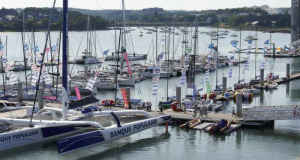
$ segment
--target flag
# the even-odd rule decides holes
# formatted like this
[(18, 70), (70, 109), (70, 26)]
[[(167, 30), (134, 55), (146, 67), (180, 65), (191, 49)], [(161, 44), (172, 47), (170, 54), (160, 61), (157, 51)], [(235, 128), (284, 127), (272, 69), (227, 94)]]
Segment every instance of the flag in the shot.
[(183, 74), (180, 78), (180, 84), (183, 85), (184, 85), (186, 80), (186, 76), (184, 75)]
[(235, 48), (237, 48), (238, 41), (233, 40), (232, 42), (231, 40), (231, 45)]
[(29, 49), (28, 43), (27, 45), (26, 43), (23, 47), (24, 51), (28, 51)]
[(80, 100), (81, 100), (81, 96), (80, 91), (78, 87), (79, 86), (75, 86), (74, 89), (76, 93), (77, 99)]
[(193, 100), (195, 103), (196, 99), (196, 85), (193, 85)]
[(152, 82), (158, 83), (160, 78), (159, 76), (159, 75), (152, 78)]
[(163, 53), (159, 54), (157, 58), (159, 59), (157, 60), (159, 60), (163, 59), (165, 52), (161, 52)]
[(94, 84), (96, 83), (97, 79), (97, 77), (93, 77), (95, 78), (90, 78), (86, 86), (86, 89), (93, 91)]
[(206, 57), (206, 62), (211, 62), (212, 60), (212, 59), (211, 55), (208, 55), (207, 59)]
[(266, 64), (267, 63), (263, 62), (261, 64), (261, 69), (265, 69), (266, 68)]
[(266, 45), (270, 43), (269, 39), (268, 41), (267, 39), (264, 44)]
[(128, 69), (128, 74), (131, 75), (132, 75), (132, 73), (130, 65), (128, 58), (128, 56), (126, 52), (124, 53), (124, 57), (126, 61)]
[(207, 70), (205, 74), (205, 80), (208, 81), (209, 79), (209, 70)]
[(2, 42), (0, 40), (0, 50), (3, 50), (4, 48), (4, 46)]
[(228, 69), (228, 78), (232, 78), (233, 70), (234, 69)]
[(252, 44), (254, 42), (251, 40), (247, 42), (249, 43), (247, 44)]
[(230, 61), (234, 61), (234, 55), (231, 55), (230, 57)]
[(207, 95), (210, 95), (211, 91), (211, 87), (209, 82), (207, 80), (206, 85), (206, 91)]
[(55, 45), (51, 47), (51, 51), (53, 52), (57, 51), (57, 49), (56, 45)]
[(193, 48), (189, 47), (187, 48), (186, 49), (186, 53), (189, 53), (193, 50), (191, 49)]
[(103, 56), (107, 56), (110, 50), (107, 50), (102, 53)]
[(38, 45), (34, 47), (34, 53), (39, 52), (39, 48)]
[(208, 48), (211, 49), (215, 48), (214, 47), (214, 44), (209, 44)]

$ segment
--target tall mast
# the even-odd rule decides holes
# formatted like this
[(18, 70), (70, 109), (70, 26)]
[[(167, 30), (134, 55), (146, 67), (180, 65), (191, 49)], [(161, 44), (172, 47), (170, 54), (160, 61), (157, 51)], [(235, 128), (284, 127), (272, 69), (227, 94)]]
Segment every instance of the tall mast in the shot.
[[(63, 86), (66, 91), (68, 90), (68, 56), (68, 0), (63, 0), (63, 52), (62, 56), (63, 60), (62, 59), (63, 67), (62, 71), (63, 75)], [(63, 105), (64, 106), (63, 109), (64, 115), (67, 115), (67, 109), (68, 105), (66, 101)], [(65, 116), (64, 118), (66, 118)]]
[(172, 58), (174, 61), (175, 57), (175, 17), (177, 16), (174, 16), (173, 25), (173, 56)]
[(125, 4), (124, 0), (122, 0), (122, 4), (123, 16), (123, 22), (122, 20), (123, 26), (123, 46), (126, 50), (126, 30), (125, 17), (126, 19), (125, 14)]
[[(3, 62), (3, 58), (1, 55), (1, 69), (3, 73), (2, 75), (3, 85), (3, 93), (5, 96), (5, 77), (4, 72), (5, 74)], [(0, 37), (0, 43), (2, 43), (2, 47), (3, 47), (3, 44)], [(0, 48), (2, 49), (0, 50), (4, 50), (4, 48)], [(5, 43), (6, 46), (4, 47), (7, 47), (7, 44)]]
[(89, 20), (90, 22), (89, 18), (90, 18), (88, 14), (87, 21), (87, 52), (89, 52), (89, 24), (90, 26)]
[[(256, 78), (257, 75), (256, 75), (257, 61), (257, 40), (255, 40), (255, 80)], [(255, 38), (257, 38), (257, 25), (256, 28)]]
[[(27, 83), (27, 70), (26, 72), (27, 68), (26, 57), (24, 45), (25, 43), (24, 36), (24, 32), (25, 28), (21, 27), (22, 42), (23, 54), (24, 60), (25, 74), (25, 79), (26, 91), (28, 91), (28, 89), (27, 86), (28, 88)], [(24, 24), (23, 25), (24, 27)]]
[(218, 87), (218, 50), (219, 46), (218, 46), (219, 32), (219, 26), (217, 26), (217, 41), (216, 52), (217, 56), (216, 57), (216, 86), (215, 88), (217, 91)]
[(157, 61), (158, 51), (158, 25), (156, 25), (156, 52), (155, 63)]
[(241, 50), (242, 36), (242, 25), (240, 28), (240, 42), (239, 55), (239, 69), (238, 80), (238, 84), (240, 81), (240, 56), (241, 52), (242, 48)]

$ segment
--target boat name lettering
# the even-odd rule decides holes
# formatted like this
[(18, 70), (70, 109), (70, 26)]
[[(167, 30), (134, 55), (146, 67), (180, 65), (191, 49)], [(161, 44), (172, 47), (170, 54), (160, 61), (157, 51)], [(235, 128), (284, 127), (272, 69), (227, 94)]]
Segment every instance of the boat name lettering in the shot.
[(40, 132), (37, 130), (35, 131), (33, 131), (19, 134), (12, 135), (13, 139), (17, 139), (27, 137), (33, 136), (38, 134)]
[(157, 119), (154, 119), (144, 122), (134, 125), (134, 130), (138, 130), (149, 126), (152, 125), (156, 124), (157, 123)]
[(28, 132), (17, 134), (6, 136), (0, 138), (0, 142), (4, 142), (3, 143), (8, 141), (15, 140), (21, 138), (23, 138), (33, 136), (38, 134), (39, 132), (39, 130), (34, 131)]
[(119, 137), (117, 136), (124, 135), (131, 132), (131, 127), (130, 126), (125, 128), (124, 128), (110, 132), (110, 138)]

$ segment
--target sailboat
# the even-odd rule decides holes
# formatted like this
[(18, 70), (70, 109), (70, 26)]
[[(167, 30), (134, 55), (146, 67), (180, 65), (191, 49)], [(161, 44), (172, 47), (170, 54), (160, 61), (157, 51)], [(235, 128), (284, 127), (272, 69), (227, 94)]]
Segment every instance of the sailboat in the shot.
[(75, 61), (76, 64), (96, 64), (101, 63), (99, 58), (97, 58), (97, 56), (92, 55), (91, 39), (91, 29), (90, 18), (88, 15), (87, 30), (87, 48), (83, 53), (82, 51), (82, 55), (79, 55), (79, 58), (76, 58)]

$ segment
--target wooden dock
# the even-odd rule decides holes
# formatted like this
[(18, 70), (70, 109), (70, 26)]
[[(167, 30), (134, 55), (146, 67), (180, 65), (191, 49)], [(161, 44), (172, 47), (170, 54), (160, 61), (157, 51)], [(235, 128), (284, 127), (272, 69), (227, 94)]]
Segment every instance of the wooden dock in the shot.
[[(234, 123), (239, 123), (244, 120), (243, 119), (238, 117), (232, 117), (231, 114), (220, 114), (208, 113), (208, 117), (206, 118), (199, 117), (199, 112), (198, 114), (195, 118), (194, 116), (194, 112), (185, 112), (187, 113), (181, 112), (175, 112), (171, 110), (173, 109), (167, 109), (163, 111), (164, 116), (165, 115), (170, 115), (175, 119), (179, 119), (187, 121), (197, 118), (201, 119), (202, 122), (208, 122), (212, 123), (222, 120), (220, 119), (225, 119), (233, 122)], [(152, 115), (158, 116), (163, 115), (159, 112), (151, 112)]]
[[(297, 74), (292, 74), (291, 73), (290, 78), (285, 77), (274, 80), (271, 82), (276, 82), (277, 84), (281, 84), (285, 83), (298, 79), (300, 79), (300, 73), (295, 73)], [(218, 101), (223, 101), (225, 100), (224, 96), (220, 94), (221, 95), (216, 95), (217, 102)], [(258, 85), (253, 85), (259, 88), (260, 86), (261, 88), (260, 84), (256, 84)], [(268, 83), (268, 81), (265, 81), (264, 85), (267, 85)], [(235, 91), (237, 92), (241, 92), (241, 89), (237, 90)]]

